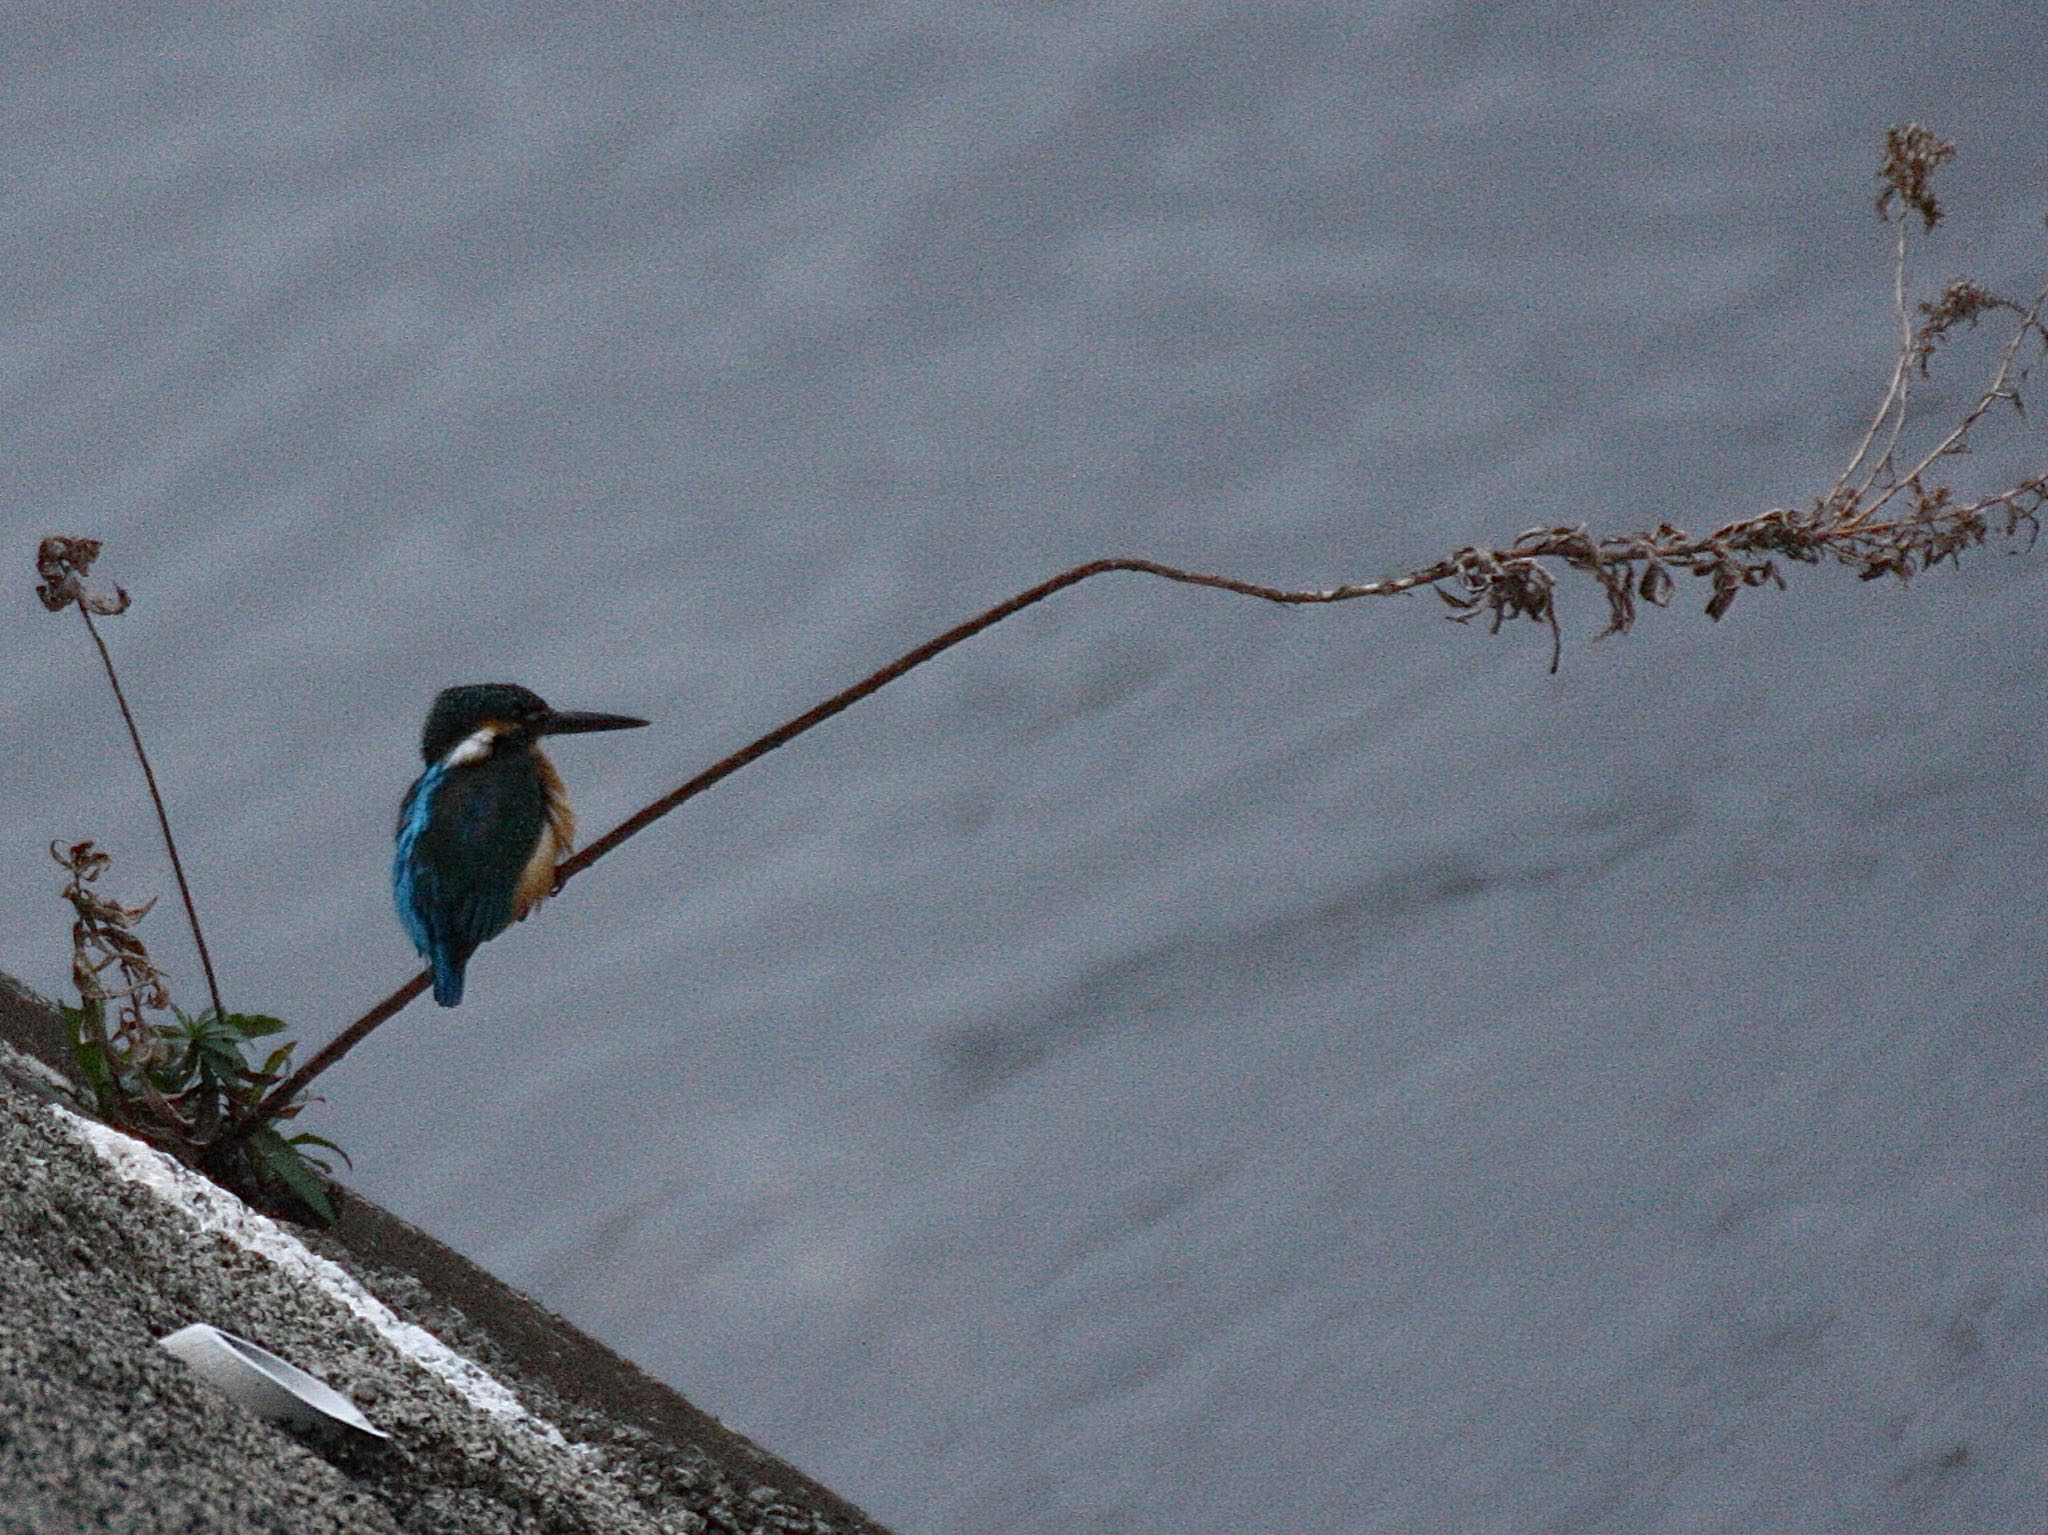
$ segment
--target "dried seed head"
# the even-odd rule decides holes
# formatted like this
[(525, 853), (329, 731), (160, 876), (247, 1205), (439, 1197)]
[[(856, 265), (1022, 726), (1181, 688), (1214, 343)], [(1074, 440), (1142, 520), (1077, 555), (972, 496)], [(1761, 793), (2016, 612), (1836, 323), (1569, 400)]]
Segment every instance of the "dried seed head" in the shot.
[(86, 612), (109, 616), (126, 611), (131, 600), (125, 591), (116, 587), (112, 597), (96, 597), (85, 591), (84, 580), (103, 548), (100, 541), (87, 538), (68, 538), (52, 536), (44, 538), (39, 545), (36, 564), (41, 581), (35, 593), (49, 611), (56, 612), (75, 602)]
[(1895, 202), (1921, 214), (1925, 230), (1931, 230), (1941, 217), (1941, 210), (1929, 186), (1934, 169), (1953, 157), (1956, 148), (1917, 123), (1891, 127), (1887, 132), (1885, 157), (1878, 174), (1886, 185), (1875, 203), (1881, 216), (1891, 218)]
[(1968, 279), (1959, 279), (1951, 282), (1937, 301), (1919, 303), (1917, 308), (1922, 320), (1913, 332), (1912, 355), (1922, 377), (1929, 376), (1929, 365), (1934, 352), (1951, 331), (1961, 326), (1974, 327), (1985, 314), (2003, 310), (2024, 316), (2026, 312), (2022, 305), (2012, 299), (1993, 293)]

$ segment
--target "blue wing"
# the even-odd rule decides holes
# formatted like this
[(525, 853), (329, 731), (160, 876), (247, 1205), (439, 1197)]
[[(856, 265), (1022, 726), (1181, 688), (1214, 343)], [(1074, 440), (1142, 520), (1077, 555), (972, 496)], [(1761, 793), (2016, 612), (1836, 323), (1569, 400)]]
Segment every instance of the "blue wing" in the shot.
[(461, 1000), (466, 965), (474, 950), (513, 921), (518, 878), (539, 836), (545, 813), (541, 785), (528, 766), (516, 759), (471, 764), (452, 771), (442, 764), (431, 765), (408, 791), (400, 811), (393, 871), (394, 902), (408, 935), (433, 968), (436, 1001), (451, 1007)]

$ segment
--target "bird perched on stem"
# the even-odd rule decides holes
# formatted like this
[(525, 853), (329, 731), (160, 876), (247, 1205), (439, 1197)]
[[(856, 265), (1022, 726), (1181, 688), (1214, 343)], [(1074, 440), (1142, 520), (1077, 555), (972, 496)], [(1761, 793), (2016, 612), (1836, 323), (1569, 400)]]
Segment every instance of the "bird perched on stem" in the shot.
[(451, 1008), (463, 998), (465, 967), (476, 948), (534, 909), (552, 891), (556, 864), (572, 850), (576, 826), (561, 779), (539, 744), (543, 736), (640, 727), (649, 722), (631, 716), (554, 710), (533, 692), (510, 683), (454, 686), (438, 694), (425, 721), (421, 747), (427, 766), (408, 791), (399, 812), (392, 888), (400, 920), (433, 973), (433, 993), (438, 1004)]

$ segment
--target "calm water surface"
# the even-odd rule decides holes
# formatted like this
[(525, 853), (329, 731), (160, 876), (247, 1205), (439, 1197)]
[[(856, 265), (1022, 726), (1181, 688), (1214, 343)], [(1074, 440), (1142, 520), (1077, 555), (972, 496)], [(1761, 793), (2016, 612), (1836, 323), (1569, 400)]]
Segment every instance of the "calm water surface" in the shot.
[[(1682, 608), (1597, 647), (1594, 595), (1570, 589), (1564, 670), (1548, 677), (1545, 637), (1451, 629), (1432, 598), (1295, 613), (1120, 576), (1082, 587), (948, 657), (665, 821), (479, 957), (459, 1011), (415, 1007), (330, 1077), (316, 1124), (355, 1154), (356, 1180), (905, 1531), (2012, 1530), (2048, 1500), (2048, 1054), (2042, 1043), (2043, 557), (1992, 552), (1903, 592), (1805, 569), (1715, 627)], [(1853, 448), (1890, 362), (1886, 245), (1870, 206), (1883, 127), (1922, 118), (1960, 142), (1928, 271), (2024, 289), (2048, 266), (2048, 29), (2033, 6), (1646, 8), (1181, 4), (606, 11), (309, 5), (147, 17), (52, 5), (15, 17), (0, 70), (0, 524), (5, 530), (0, 966), (54, 992), (68, 973), (49, 839), (100, 838), (128, 897), (169, 890), (140, 787), (80, 635), (33, 604), (28, 556), (43, 532), (95, 533), (137, 607), (108, 626), (177, 809), (230, 998), (322, 1037), (412, 971), (385, 889), (392, 818), (428, 697), (449, 681), (517, 679), (559, 704), (647, 714), (652, 730), (566, 742), (557, 756), (593, 831), (902, 649), (1069, 562), (1127, 552), (1284, 583), (1378, 577), (1545, 522), (1705, 524), (1819, 491)], [(1967, 485), (2044, 461), (2038, 428), (1962, 466)], [(149, 924), (189, 1007), (202, 992), (167, 905)], [(1979, 374), (1982, 345), (1923, 398), (1952, 413)]]

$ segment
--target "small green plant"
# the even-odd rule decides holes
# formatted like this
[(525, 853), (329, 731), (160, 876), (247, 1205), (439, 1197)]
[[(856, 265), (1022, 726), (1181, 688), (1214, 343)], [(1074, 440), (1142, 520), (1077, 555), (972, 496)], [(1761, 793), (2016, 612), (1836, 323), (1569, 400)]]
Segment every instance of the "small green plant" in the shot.
[[(91, 888), (111, 865), (111, 857), (89, 841), (50, 849), (69, 876), (62, 897), (74, 908), (72, 976), (80, 1001), (61, 1008), (72, 1035), (75, 1059), (93, 1109), (108, 1122), (191, 1159), (207, 1161), (228, 1128), (241, 1124), (289, 1069), (295, 1045), (284, 1041), (254, 1064), (249, 1053), (255, 1042), (283, 1032), (285, 1023), (273, 1016), (204, 1010), (194, 1015), (172, 1004), (167, 981), (135, 928), (156, 903), (128, 906)], [(333, 1220), (333, 1210), (322, 1177), (332, 1166), (309, 1146), (347, 1157), (330, 1141), (306, 1131), (288, 1136), (268, 1121), (235, 1143), (231, 1164), (214, 1168), (276, 1200), (286, 1191), (323, 1220)], [(303, 1101), (274, 1114), (274, 1121), (296, 1117)]]
[(158, 785), (110, 655), (92, 619), (126, 612), (131, 600), (118, 587), (112, 597), (93, 595), (83, 583), (102, 547), (92, 539), (47, 538), (38, 549), (39, 597), (52, 612), (75, 605), (96, 646), (144, 772), (204, 969), (211, 1004), (194, 1015), (172, 1004), (168, 984), (135, 928), (156, 903), (127, 906), (92, 889), (112, 862), (91, 840), (50, 848), (69, 878), (61, 894), (74, 910), (72, 972), (79, 1003), (62, 1006), (88, 1103), (102, 1118), (275, 1204), (296, 1204), (326, 1222), (335, 1214), (322, 1176), (333, 1169), (314, 1147), (348, 1158), (332, 1142), (306, 1131), (287, 1135), (277, 1127), (295, 1117), (308, 1101), (302, 1094), (266, 1097), (290, 1071), (295, 1045), (287, 1040), (253, 1061), (258, 1042), (283, 1032), (282, 1019), (225, 1009)]

